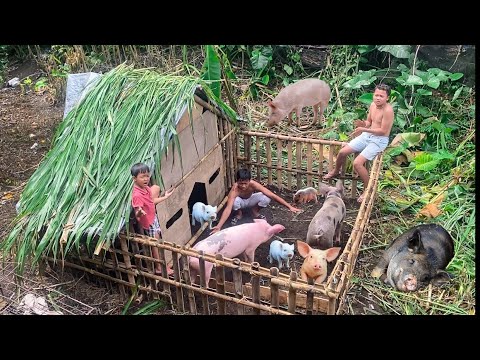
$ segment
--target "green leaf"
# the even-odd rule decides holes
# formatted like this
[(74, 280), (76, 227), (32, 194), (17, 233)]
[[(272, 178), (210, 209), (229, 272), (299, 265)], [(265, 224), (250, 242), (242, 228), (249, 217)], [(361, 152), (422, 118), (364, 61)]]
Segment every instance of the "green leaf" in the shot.
[(268, 57), (263, 54), (261, 50), (256, 49), (252, 51), (252, 54), (250, 59), (252, 66), (253, 69), (256, 70), (257, 74), (259, 74), (265, 69), (268, 64), (270, 60)]
[(349, 136), (343, 132), (340, 132), (339, 135), (339, 140), (341, 141), (345, 141), (349, 140)]
[(217, 53), (213, 45), (206, 45), (206, 55), (203, 68), (204, 72), (201, 77), (202, 79), (211, 81), (213, 82), (207, 84), (214, 94), (220, 99), (221, 93), (221, 67), (219, 59)]
[(269, 81), (269, 75), (267, 74), (263, 76), (261, 80), (261, 81), (264, 85), (268, 85)]
[(368, 53), (374, 50), (375, 48), (375, 46), (373, 45), (358, 45), (357, 48), (358, 52), (363, 55), (364, 54)]
[(453, 99), (452, 97), (452, 102), (456, 100), (459, 96), (463, 88), (463, 86), (459, 88), (459, 90), (458, 88), (454, 94)]
[(412, 133), (402, 133), (401, 135), (403, 139), (407, 142), (409, 146), (413, 146), (418, 145), (423, 138), (424, 136), (424, 134), (420, 133), (416, 133), (410, 132)]
[(439, 161), (435, 159), (434, 158), (431, 154), (426, 153), (422, 153), (414, 158), (415, 165), (415, 169), (421, 171), (430, 171), (434, 169), (439, 163)]
[(348, 81), (343, 84), (344, 89), (345, 88), (352, 89), (359, 89), (363, 86), (367, 86), (377, 79), (377, 77), (373, 75), (375, 72), (375, 70), (363, 71), (360, 70), (358, 74), (354, 77)]
[(426, 85), (432, 88), (436, 89), (438, 88), (440, 84), (440, 80), (436, 76), (429, 79)]
[(456, 81), (462, 78), (465, 75), (462, 73), (453, 73), (452, 75), (451, 73), (449, 77), (451, 81)]
[(387, 52), (393, 55), (394, 57), (399, 58), (407, 58), (410, 56), (411, 50), (411, 46), (409, 45), (381, 45), (376, 47), (378, 50), (383, 52)]
[(283, 68), (285, 72), (289, 75), (291, 75), (293, 72), (292, 66), (291, 68), (289, 65), (285, 64)]
[(417, 93), (420, 95), (424, 96), (428, 96), (432, 95), (432, 91), (430, 90), (421, 89), (417, 89)]
[(424, 84), (422, 80), (419, 76), (413, 75), (409, 75), (405, 83), (407, 85), (422, 85)]
[(368, 93), (361, 95), (357, 100), (362, 103), (369, 105), (372, 103), (373, 99), (373, 93)]

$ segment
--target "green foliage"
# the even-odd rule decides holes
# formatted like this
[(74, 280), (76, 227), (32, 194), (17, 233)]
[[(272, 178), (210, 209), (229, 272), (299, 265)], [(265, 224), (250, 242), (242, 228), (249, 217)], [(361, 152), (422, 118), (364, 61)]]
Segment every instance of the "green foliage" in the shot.
[(201, 77), (202, 79), (206, 80), (208, 85), (217, 98), (221, 98), (221, 67), (219, 59), (217, 53), (213, 45), (206, 45), (206, 54), (204, 63), (203, 68), (203, 73)]

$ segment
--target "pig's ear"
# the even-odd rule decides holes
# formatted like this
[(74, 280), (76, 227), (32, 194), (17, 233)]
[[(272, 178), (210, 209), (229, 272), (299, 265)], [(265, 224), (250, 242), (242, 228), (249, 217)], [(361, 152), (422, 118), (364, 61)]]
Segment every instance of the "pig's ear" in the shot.
[(451, 278), (453, 278), (453, 275), (452, 275), (447, 272), (443, 270), (437, 270), (437, 273), (432, 280), (432, 284), (436, 286), (440, 286), (450, 281)]
[[(272, 236), (284, 230), (286, 228), (282, 225), (280, 224), (276, 224), (272, 226), (267, 230), (267, 234), (270, 236)], [(256, 219), (254, 221), (260, 220), (261, 221), (265, 221), (266, 223), (266, 220), (262, 219)]]
[(323, 183), (320, 183), (319, 185), (319, 189), (318, 194), (323, 195), (321, 196), (325, 196), (328, 193), (330, 186), (327, 185)]
[(409, 240), (408, 245), (408, 249), (414, 253), (419, 253), (424, 251), (424, 248), (423, 243), (421, 239), (421, 235), (420, 233), (417, 228), (417, 230), (415, 230), (412, 236)]
[(213, 208), (214, 212), (217, 212), (217, 206), (216, 206), (214, 207)]
[(343, 196), (344, 188), (344, 187), (341, 180), (339, 180), (341, 179), (337, 180), (336, 184), (336, 188), (342, 193)]
[(298, 240), (297, 241), (297, 248), (299, 253), (303, 258), (307, 257), (311, 250), (311, 247), (306, 243), (302, 241)]
[(205, 205), (202, 205), (202, 209), (205, 213)]
[(275, 109), (275, 105), (270, 99), (268, 102), (267, 100), (267, 105), (273, 109), (274, 107)]
[(326, 260), (329, 262), (334, 261), (332, 260), (336, 259), (340, 252), (341, 248), (339, 247), (335, 247), (331, 248), (330, 247), (327, 251), (326, 249)]

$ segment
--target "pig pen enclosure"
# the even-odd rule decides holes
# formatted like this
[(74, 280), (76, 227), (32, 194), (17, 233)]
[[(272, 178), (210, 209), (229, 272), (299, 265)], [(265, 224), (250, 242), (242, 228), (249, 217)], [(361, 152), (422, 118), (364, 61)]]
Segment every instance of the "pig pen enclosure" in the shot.
[[(85, 219), (89, 211), (76, 209), (83, 193), (77, 192), (69, 198), (73, 206), (61, 208), (63, 212), (50, 252), (42, 253), (42, 258), (52, 267), (60, 267), (85, 276), (89, 280), (109, 289), (116, 289), (127, 299), (136, 297), (140, 302), (164, 298), (176, 313), (210, 314), (340, 314), (349, 281), (354, 268), (365, 227), (368, 222), (375, 198), (382, 157), (381, 153), (370, 165), (370, 181), (366, 190), (353, 169), (353, 155), (349, 156), (339, 179), (343, 182), (347, 215), (341, 236), (341, 253), (328, 267), (328, 278), (320, 285), (300, 280), (299, 271), (303, 259), (296, 254), (292, 260), (290, 269), (280, 269), (267, 261), (270, 242), (278, 238), (292, 244), (305, 239), (309, 222), (325, 201), (321, 197), (317, 204), (310, 203), (301, 205), (303, 212), (296, 215), (273, 201), (263, 212), (270, 224), (282, 224), (285, 230), (257, 248), (253, 263), (200, 252), (191, 247), (209, 235), (208, 223), (191, 225), (192, 206), (197, 202), (213, 205), (221, 212), (227, 200), (227, 194), (234, 183), (236, 170), (248, 167), (253, 179), (263, 184), (290, 203), (296, 190), (306, 187), (318, 188), (325, 174), (333, 169), (335, 158), (343, 143), (272, 132), (253, 131), (236, 126), (236, 121), (210, 99), (202, 89), (190, 87), (181, 99), (188, 99), (192, 105), (187, 108), (182, 101), (173, 107), (170, 93), (165, 93), (162, 104), (170, 104), (171, 110), (159, 127), (152, 127), (161, 139), (162, 156), (156, 157), (152, 168), (154, 181), (159, 180), (164, 190), (175, 186), (175, 193), (155, 206), (163, 238), (159, 241), (141, 234), (133, 221), (128, 221), (128, 231), (122, 231), (117, 235), (120, 228), (97, 228), (98, 234), (105, 230), (111, 232), (116, 239), (111, 243), (91, 236), (84, 241), (85, 232), (76, 232), (74, 248), (71, 233), (74, 227), (86, 228)], [(127, 112), (118, 111), (112, 115), (110, 110), (134, 94), (139, 97), (127, 109), (132, 112), (138, 105), (147, 103), (154, 110), (162, 107), (151, 105), (157, 98), (146, 101), (141, 95), (149, 92), (132, 92), (133, 86), (127, 83), (126, 87), (118, 87), (119, 95), (112, 99), (112, 105), (104, 110), (109, 124)], [(122, 175), (132, 166), (128, 146), (123, 157), (111, 150), (104, 161), (120, 167)], [(87, 193), (102, 193), (98, 182), (100, 171), (96, 182), (94, 177), (78, 176), (83, 184), (92, 184)], [(188, 264), (188, 257), (199, 257), (200, 275), (192, 280)], [(127, 221), (130, 208), (128, 196), (122, 202), (125, 212), (117, 210), (115, 219)], [(203, 270), (207, 261), (215, 265), (210, 279), (206, 279)], [(133, 71), (130, 80), (140, 83), (144, 80)], [(76, 122), (78, 134), (85, 130), (82, 122)], [(361, 205), (355, 200), (362, 191), (365, 195)], [(82, 116), (89, 112), (79, 106), (76, 113)], [(169, 138), (163, 135), (167, 129), (178, 136)], [(148, 84), (156, 84), (161, 78), (156, 74)], [(159, 258), (153, 258), (152, 248), (158, 248)], [(106, 181), (118, 181), (116, 176), (105, 176)], [(152, 111), (143, 119), (158, 118)], [(251, 216), (245, 216), (240, 222), (252, 221)], [(158, 153), (158, 149), (149, 147), (147, 152)], [(140, 139), (143, 134), (140, 128), (135, 134)], [(173, 274), (168, 276), (167, 267), (173, 268)], [(89, 168), (94, 162), (87, 157)], [(124, 195), (132, 190), (125, 186)], [(160, 265), (161, 273), (153, 270)], [(107, 136), (117, 134), (109, 130)], [(73, 116), (68, 118), (73, 127)], [(55, 176), (55, 172), (45, 174), (49, 176)], [(54, 227), (47, 224), (47, 231)], [(99, 160), (97, 168), (102, 168)]]
[[(203, 254), (190, 247), (209, 235), (208, 223), (192, 226), (189, 215), (194, 202), (201, 201), (219, 207), (219, 218), (237, 169), (243, 167), (250, 168), (253, 179), (260, 182), (290, 203), (296, 190), (309, 185), (317, 188), (324, 175), (333, 168), (335, 155), (342, 146), (340, 142), (290, 136), (268, 132), (237, 131), (223, 114), (202, 99), (196, 97), (196, 102), (204, 108), (197, 114), (208, 112), (215, 115), (218, 140), (192, 168), (187, 174), (172, 180), (179, 187), (188, 187), (174, 207), (168, 204), (157, 210), (163, 231), (163, 239), (158, 242), (146, 236), (122, 233), (113, 247), (97, 246), (95, 256), (70, 256), (61, 262), (63, 266), (83, 272), (92, 280), (110, 288), (115, 284), (126, 298), (135, 290), (145, 299), (165, 298), (177, 313), (206, 314), (340, 314), (345, 295), (375, 198), (379, 172), (381, 168), (382, 153), (370, 165), (370, 182), (365, 192), (364, 200), (360, 205), (356, 200), (363, 184), (352, 169), (353, 155), (349, 157), (339, 178), (344, 183), (347, 214), (341, 234), (341, 253), (328, 267), (328, 276), (324, 283), (315, 285), (300, 279), (299, 270), (303, 260), (296, 251), (289, 270), (279, 268), (267, 261), (270, 242), (279, 237), (287, 243), (305, 239), (309, 222), (325, 201), (320, 196), (318, 204), (310, 203), (300, 206), (304, 212), (295, 215), (275, 201), (262, 211), (270, 225), (279, 223), (287, 227), (282, 233), (258, 247), (252, 264), (235, 259), (224, 258), (220, 255)], [(211, 279), (205, 279), (202, 270), (198, 280), (191, 279), (188, 267), (188, 256), (199, 257), (201, 270), (207, 261), (215, 264)], [(189, 179), (199, 168), (204, 173), (188, 186)], [(154, 262), (161, 262), (162, 275), (155, 275)], [(152, 247), (159, 248), (160, 260), (152, 258)], [(210, 187), (216, 177), (219, 184), (213, 191)], [(253, 221), (248, 214), (238, 223)], [(172, 266), (174, 275), (167, 275), (167, 266)], [(178, 229), (173, 226), (175, 222), (181, 223)], [(212, 154), (217, 154), (217, 159), (212, 161)], [(215, 170), (212, 176), (206, 169)], [(230, 226), (228, 220), (223, 228)], [(204, 191), (198, 192), (199, 185)], [(54, 259), (48, 258), (50, 264)]]

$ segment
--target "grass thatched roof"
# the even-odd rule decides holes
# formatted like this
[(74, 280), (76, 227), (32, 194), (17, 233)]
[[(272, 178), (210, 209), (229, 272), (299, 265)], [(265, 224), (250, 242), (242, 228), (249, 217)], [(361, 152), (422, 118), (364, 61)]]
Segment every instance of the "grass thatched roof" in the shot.
[[(140, 162), (159, 165), (171, 138), (179, 151), (176, 123), (185, 110), (191, 111), (194, 100), (194, 91), (200, 84), (211, 98), (230, 115), (236, 116), (231, 109), (214, 96), (203, 80), (193, 77), (162, 75), (151, 69), (135, 69), (131, 66), (121, 65), (102, 76), (75, 108), (70, 111), (58, 128), (50, 151), (29, 180), (22, 194), (19, 212), (10, 235), (0, 243), (0, 249), (6, 252), (13, 251), (21, 272), (26, 260), (32, 256), (35, 262), (44, 254), (65, 255), (73, 249), (80, 249), (80, 239), (86, 235), (87, 249), (94, 237), (108, 245), (115, 239), (124, 222), (129, 218), (132, 187), (130, 169), (133, 164)], [(153, 175), (156, 183), (163, 185), (159, 168)]]

